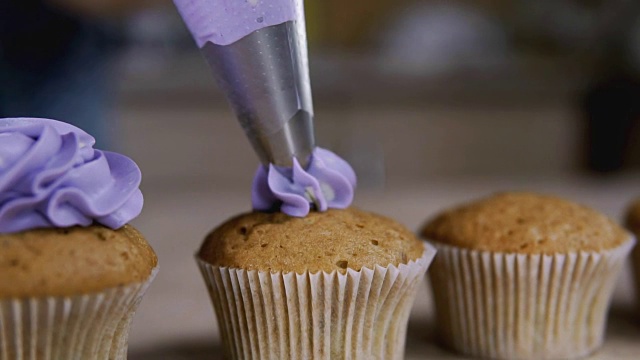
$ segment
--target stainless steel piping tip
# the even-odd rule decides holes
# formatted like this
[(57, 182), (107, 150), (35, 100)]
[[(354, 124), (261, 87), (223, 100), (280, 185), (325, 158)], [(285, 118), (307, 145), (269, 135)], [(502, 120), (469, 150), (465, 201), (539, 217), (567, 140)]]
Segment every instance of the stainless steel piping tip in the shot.
[(305, 168), (315, 145), (313, 122), (313, 108), (309, 76), (305, 27), (302, 19), (260, 29), (229, 45), (219, 45), (208, 42), (202, 47), (202, 52), (210, 66), (219, 85), (225, 93), (242, 127), (263, 164), (271, 163), (284, 167), (292, 167), (294, 157)]

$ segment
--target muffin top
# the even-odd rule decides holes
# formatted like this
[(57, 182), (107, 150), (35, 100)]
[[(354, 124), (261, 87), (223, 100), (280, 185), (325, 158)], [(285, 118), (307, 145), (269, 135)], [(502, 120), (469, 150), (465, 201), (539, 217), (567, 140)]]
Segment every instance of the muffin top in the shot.
[(625, 220), (625, 225), (631, 230), (636, 233), (640, 233), (640, 199), (635, 201), (631, 204), (627, 210)]
[(207, 236), (198, 254), (201, 259), (213, 265), (253, 270), (291, 272), (301, 273), (308, 271), (313, 273), (318, 271), (331, 272), (335, 270), (345, 273), (347, 268), (359, 270), (363, 267), (372, 268), (376, 265), (385, 266), (406, 263), (422, 256), (424, 249), (423, 244), (405, 227), (389, 218), (353, 208), (343, 210), (331, 209), (325, 212), (311, 212), (305, 217), (292, 217), (283, 213), (271, 213), (253, 212), (240, 215), (229, 220), (217, 228)]
[(118, 230), (112, 230), (100, 225), (93, 225), (88, 227), (52, 228), (31, 230), (7, 234), (0, 234), (0, 298), (13, 297), (66, 296), (95, 292), (114, 287), (145, 281), (157, 264), (157, 257), (142, 235), (130, 225), (126, 225)]
[(523, 192), (509, 192), (494, 195), (445, 212), (428, 222), (420, 232), (423, 237), (432, 241), (465, 248), (487, 251), (532, 254), (549, 254), (582, 251), (601, 251), (619, 246), (630, 238), (630, 234), (607, 217), (589, 208), (556, 197)]

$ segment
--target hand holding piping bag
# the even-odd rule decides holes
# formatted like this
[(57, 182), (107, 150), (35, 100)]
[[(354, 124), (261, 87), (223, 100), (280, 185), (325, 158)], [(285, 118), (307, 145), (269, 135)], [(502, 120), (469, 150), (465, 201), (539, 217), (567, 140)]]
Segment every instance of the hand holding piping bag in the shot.
[(234, 111), (236, 116), (262, 163), (253, 181), (252, 200), (254, 209), (259, 211), (280, 210), (292, 216), (304, 217), (313, 209), (324, 211), (330, 208), (346, 208), (351, 204), (356, 183), (355, 173), (348, 163), (330, 151), (315, 147), (313, 124), (313, 108), (309, 75), (303, 0), (173, 0)]

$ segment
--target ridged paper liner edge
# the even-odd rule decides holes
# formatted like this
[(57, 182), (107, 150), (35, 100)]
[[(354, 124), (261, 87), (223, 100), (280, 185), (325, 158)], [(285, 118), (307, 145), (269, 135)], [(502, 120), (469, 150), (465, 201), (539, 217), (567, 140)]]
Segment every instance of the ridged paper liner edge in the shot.
[(56, 360), (60, 359), (71, 360), (126, 360), (129, 330), (133, 316), (147, 289), (157, 273), (157, 266), (145, 282), (107, 289), (99, 292), (74, 296), (53, 297), (9, 298), (0, 299), (0, 360)]
[(608, 309), (614, 288), (625, 260), (635, 242), (633, 238), (616, 248), (600, 252), (581, 252), (551, 255), (538, 255), (476, 251), (432, 242), (439, 252), (429, 273), (435, 300), (438, 328), (442, 341), (451, 348), (464, 354), (486, 358), (511, 359), (564, 359), (585, 356), (599, 348), (603, 342)]
[(420, 258), (398, 266), (364, 268), (359, 271), (348, 269), (344, 274), (337, 271), (300, 274), (239, 269), (214, 266), (197, 259), (200, 268), (208, 288), (217, 318), (224, 347), (229, 359), (271, 359), (275, 360), (296, 359), (403, 359), (408, 318), (415, 298), (416, 290), (436, 252), (433, 247), (425, 243), (425, 250)]

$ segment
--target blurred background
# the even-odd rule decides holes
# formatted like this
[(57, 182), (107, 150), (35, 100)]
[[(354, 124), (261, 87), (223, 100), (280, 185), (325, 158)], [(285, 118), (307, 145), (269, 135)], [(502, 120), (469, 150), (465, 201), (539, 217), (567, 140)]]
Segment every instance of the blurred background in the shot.
[[(447, 0), (308, 0), (306, 6), (318, 143), (339, 153), (353, 164), (360, 178), (357, 205), (393, 216), (414, 229), (427, 217), (446, 206), (493, 191), (518, 188), (556, 193), (589, 204), (617, 218), (630, 199), (639, 194), (640, 138), (640, 2), (633, 0), (503, 0), (487, 1)], [(132, 336), (132, 349), (145, 349), (161, 339), (209, 338), (215, 330), (205, 292), (191, 256), (206, 232), (232, 214), (249, 209), (249, 187), (258, 162), (172, 3), (166, 0), (3, 0), (0, 4), (0, 116), (46, 116), (77, 124), (96, 136), (99, 148), (119, 150), (134, 158), (143, 169), (146, 209), (136, 222), (159, 252), (162, 270), (142, 308)], [(428, 316), (428, 299), (416, 312)], [(630, 292), (621, 290), (620, 301), (630, 301)]]
[[(432, 177), (494, 175), (533, 175), (582, 172), (616, 173), (640, 166), (639, 123), (640, 115), (640, 2), (627, 0), (400, 1), (383, 0), (307, 1), (308, 31), (319, 143), (344, 155), (359, 171), (363, 186), (381, 187), (389, 183), (420, 180)], [(186, 178), (247, 184), (257, 163), (182, 22), (170, 1), (124, 0), (11, 0), (0, 3), (0, 116), (49, 116), (78, 124), (97, 136), (99, 147), (125, 150), (145, 165), (148, 180), (169, 182)], [(162, 157), (162, 162), (147, 161), (151, 157)]]

